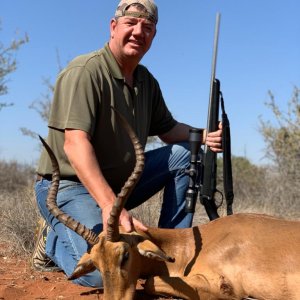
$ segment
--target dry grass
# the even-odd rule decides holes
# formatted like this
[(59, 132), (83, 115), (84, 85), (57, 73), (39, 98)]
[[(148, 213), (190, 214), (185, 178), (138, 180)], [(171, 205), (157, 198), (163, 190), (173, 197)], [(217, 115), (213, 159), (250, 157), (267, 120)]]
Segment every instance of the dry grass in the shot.
[(155, 195), (138, 207), (132, 210), (131, 209), (131, 214), (135, 217), (140, 220), (146, 225), (152, 227), (157, 227), (159, 219), (160, 213), (163, 194), (163, 191), (161, 191)]
[[(300, 201), (298, 196), (299, 186), (299, 182), (284, 180), (280, 179), (280, 176), (270, 169), (261, 172), (251, 169), (242, 176), (242, 172), (238, 172), (237, 178), (234, 178), (235, 188), (234, 213), (241, 212), (251, 212), (268, 214), (281, 217), (300, 220)], [(35, 200), (33, 182), (24, 184), (24, 180), (14, 188), (11, 182), (17, 182), (10, 180), (9, 189), (6, 189), (7, 185), (1, 181), (0, 207), (0, 244), (6, 244), (5, 249), (0, 250), (0, 255), (30, 255), (33, 248), (34, 233), (38, 218), (40, 217)], [(141, 206), (132, 211), (133, 215), (147, 225), (153, 227), (157, 226), (160, 213), (163, 192), (161, 191)], [(202, 205), (198, 200), (193, 225), (207, 223), (209, 220)], [(225, 205), (219, 208), (220, 217), (225, 215)], [(254, 176), (259, 177), (254, 180)], [(10, 174), (9, 178), (13, 178)]]
[(7, 256), (8, 254), (12, 256), (16, 255), (29, 256), (33, 248), (34, 233), (39, 215), (35, 201), (32, 184), (27, 186), (18, 191), (8, 192), (1, 193), (0, 198), (1, 207), (0, 216), (0, 244), (6, 245), (5, 249), (0, 249), (0, 255)]

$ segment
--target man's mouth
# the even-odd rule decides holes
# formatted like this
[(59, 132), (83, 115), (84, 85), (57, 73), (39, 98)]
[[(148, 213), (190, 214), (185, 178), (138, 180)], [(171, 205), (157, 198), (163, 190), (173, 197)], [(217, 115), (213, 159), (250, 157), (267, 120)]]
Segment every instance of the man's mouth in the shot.
[(141, 47), (142, 45), (143, 47), (143, 42), (142, 41), (134, 40), (129, 40), (128, 42), (133, 45)]

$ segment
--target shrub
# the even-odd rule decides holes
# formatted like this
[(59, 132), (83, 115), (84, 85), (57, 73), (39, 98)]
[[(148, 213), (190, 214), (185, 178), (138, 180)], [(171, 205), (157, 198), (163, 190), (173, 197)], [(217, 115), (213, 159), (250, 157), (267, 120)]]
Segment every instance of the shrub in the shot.
[(28, 256), (32, 252), (34, 244), (34, 234), (39, 214), (34, 197), (34, 191), (32, 185), (29, 185), (17, 191), (1, 193), (0, 200), (1, 205), (0, 220), (0, 244), (5, 246), (1, 249), (6, 253), (1, 253), (0, 249), (0, 255), (17, 255)]

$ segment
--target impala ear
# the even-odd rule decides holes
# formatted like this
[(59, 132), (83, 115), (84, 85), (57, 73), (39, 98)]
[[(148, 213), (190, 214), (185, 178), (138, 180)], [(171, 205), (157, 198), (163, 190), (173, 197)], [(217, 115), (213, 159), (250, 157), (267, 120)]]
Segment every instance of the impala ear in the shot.
[(175, 260), (174, 258), (170, 257), (164, 253), (161, 249), (152, 242), (151, 241), (146, 239), (137, 244), (137, 248), (140, 254), (143, 256), (153, 259), (159, 260), (161, 261), (174, 262)]
[(73, 280), (78, 278), (82, 276), (95, 270), (96, 270), (96, 268), (92, 261), (89, 253), (85, 253), (81, 258), (78, 263), (75, 269), (71, 275), (71, 276), (68, 277), (68, 280)]

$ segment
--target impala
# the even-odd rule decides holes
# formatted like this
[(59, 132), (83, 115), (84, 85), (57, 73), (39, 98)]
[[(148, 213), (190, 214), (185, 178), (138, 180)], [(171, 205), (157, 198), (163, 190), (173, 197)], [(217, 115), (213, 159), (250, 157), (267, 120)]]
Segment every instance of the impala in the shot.
[(108, 230), (97, 236), (94, 232), (61, 211), (56, 204), (56, 198), (60, 176), (58, 163), (49, 146), (42, 140), (52, 160), (53, 168), (52, 182), (47, 201), (50, 212), (64, 224), (82, 236), (91, 246), (89, 252), (83, 255), (73, 273), (69, 279), (74, 279), (97, 269), (102, 273), (104, 287), (104, 300), (122, 300), (134, 299), (136, 285), (139, 278), (146, 278), (145, 289), (148, 294), (171, 296), (179, 298), (196, 300), (231, 299), (300, 300), (300, 222), (286, 220), (264, 215), (254, 214), (237, 214), (217, 219), (207, 224), (185, 229), (171, 229), (149, 228), (147, 232), (139, 232), (125, 233), (119, 225), (119, 215), (130, 193), (138, 180), (143, 168), (144, 161), (143, 150), (134, 132), (122, 117), (116, 112), (129, 135), (135, 148), (136, 158), (136, 166), (131, 175), (116, 198), (108, 223)]

